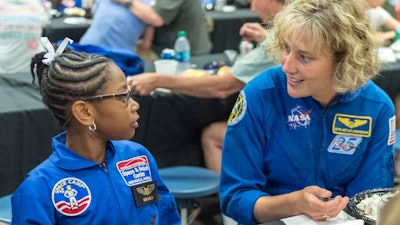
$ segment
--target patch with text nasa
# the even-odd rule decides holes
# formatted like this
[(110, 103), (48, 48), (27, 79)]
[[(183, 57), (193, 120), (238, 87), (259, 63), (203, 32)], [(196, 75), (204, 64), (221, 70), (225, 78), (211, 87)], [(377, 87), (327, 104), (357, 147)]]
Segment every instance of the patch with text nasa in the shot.
[(306, 128), (311, 124), (311, 117), (312, 109), (307, 108), (300, 105), (297, 105), (291, 109), (289, 114), (287, 117), (287, 123), (290, 130), (295, 130), (299, 129)]

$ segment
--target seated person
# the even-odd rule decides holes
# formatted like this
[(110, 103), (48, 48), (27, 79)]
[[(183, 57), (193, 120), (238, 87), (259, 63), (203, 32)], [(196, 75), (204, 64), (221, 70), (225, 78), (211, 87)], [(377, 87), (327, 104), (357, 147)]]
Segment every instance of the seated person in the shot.
[[(147, 24), (156, 28), (151, 43), (151, 50), (159, 57), (163, 49), (168, 48), (174, 48), (174, 45), (177, 38), (177, 33), (182, 30), (186, 31), (191, 47), (191, 55), (199, 55), (211, 53), (212, 45), (211, 40), (206, 25), (206, 18), (202, 8), (200, 0), (168, 0), (156, 1), (154, 5), (147, 5), (138, 0), (114, 0), (126, 5), (130, 5), (131, 12), (141, 19)], [(148, 50), (149, 46), (139, 46), (137, 47), (143, 51)]]
[(0, 47), (1, 51), (0, 58), (0, 74), (11, 73), (28, 73), (30, 70), (30, 59), (37, 53), (42, 50), (40, 43), (40, 39), (42, 34), (42, 30), (49, 20), (50, 16), (44, 5), (42, 4), (40, 0), (0, 0), (0, 22), (1, 26), (0, 33)]
[(379, 42), (383, 44), (394, 39), (396, 35), (396, 32), (400, 32), (400, 22), (390, 15), (386, 10), (381, 7), (384, 1), (382, 0), (366, 0), (367, 3), (369, 8), (367, 11), (368, 14), (372, 25), (374, 29), (380, 30), (383, 28), (389, 31), (382, 31), (378, 32), (376, 36)]
[[(125, 49), (130, 51), (134, 51), (137, 42), (142, 35), (144, 39), (147, 39), (147, 35), (153, 36), (153, 28), (146, 26), (145, 22), (132, 13), (130, 10), (123, 5), (112, 0), (100, 0), (102, 1), (97, 1), (92, 9), (93, 15), (94, 13), (92, 24), (79, 41), (80, 44), (85, 45), (94, 45), (116, 49)], [(143, 4), (150, 4), (150, 0), (142, 0)]]
[(37, 77), (43, 102), (66, 130), (52, 138), (52, 153), (49, 158), (33, 169), (12, 196), (12, 224), (110, 224), (142, 224), (179, 225), (180, 221), (174, 198), (160, 177), (155, 159), (144, 146), (130, 141), (138, 127), (138, 114), (139, 104), (130, 97), (130, 90), (122, 70), (112, 61), (105, 57), (93, 54), (64, 50), (67, 39), (59, 46), (55, 54), (53, 47), (47, 38), (43, 38), (43, 43), (48, 52), (40, 52), (32, 58), (31, 66), (33, 83)]
[(398, 209), (399, 211), (400, 205), (400, 194), (396, 194), (394, 197), (390, 198), (390, 199), (384, 206), (380, 215), (379, 225), (398, 225), (400, 220), (400, 215)]
[[(395, 130), (394, 106), (388, 95), (371, 80), (378, 74), (380, 64), (377, 44), (367, 16), (365, 0), (338, 1), (326, 0), (297, 0), (290, 3), (274, 18), (272, 30), (275, 36), (269, 48), (271, 55), (283, 65), (265, 70), (246, 85), (241, 92), (229, 118), (223, 146), (220, 185), (221, 212), (240, 223), (248, 225), (269, 222), (292, 216), (304, 214), (315, 220), (324, 220), (335, 217), (346, 207), (350, 197), (360, 192), (368, 189), (393, 187), (394, 177), (394, 164), (393, 149)], [(333, 198), (329, 201), (324, 201), (320, 198)]]

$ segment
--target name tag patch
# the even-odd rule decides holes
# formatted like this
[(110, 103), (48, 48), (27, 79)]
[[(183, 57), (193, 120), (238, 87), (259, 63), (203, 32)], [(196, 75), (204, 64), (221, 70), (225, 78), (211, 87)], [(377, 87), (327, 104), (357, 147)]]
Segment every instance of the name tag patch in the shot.
[(362, 140), (362, 138), (360, 137), (352, 136), (348, 136), (336, 135), (334, 139), (332, 141), (328, 148), (328, 152), (332, 153), (341, 154), (345, 154), (352, 155), (358, 147)]
[(136, 206), (138, 207), (153, 203), (159, 200), (161, 198), (160, 197), (157, 186), (154, 180), (146, 183), (139, 184), (131, 187), (131, 190), (135, 200)]
[(347, 114), (336, 114), (332, 125), (332, 132), (335, 134), (343, 135), (356, 136), (365, 137), (369, 137), (371, 136), (372, 124), (372, 118), (367, 116), (345, 115)]
[(125, 182), (128, 186), (132, 186), (136, 184), (147, 182), (152, 180), (150, 168), (147, 157), (145, 155), (136, 157), (116, 163), (116, 166), (121, 175)]

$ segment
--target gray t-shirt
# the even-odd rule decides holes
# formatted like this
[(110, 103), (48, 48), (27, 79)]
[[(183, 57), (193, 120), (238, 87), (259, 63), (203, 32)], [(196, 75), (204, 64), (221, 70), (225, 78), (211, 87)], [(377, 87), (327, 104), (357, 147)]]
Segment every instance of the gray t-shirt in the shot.
[(265, 46), (268, 40), (270, 42), (270, 35), (266, 39), (255, 48), (248, 53), (237, 60), (230, 69), (230, 73), (237, 79), (245, 83), (247, 83), (263, 71), (271, 67), (278, 65), (277, 63), (270, 59), (266, 55), (266, 50)]
[(200, 0), (157, 0), (156, 4), (153, 7), (158, 14), (162, 17), (165, 23), (164, 26), (157, 28), (155, 34), (153, 42), (153, 51), (160, 56), (161, 51), (166, 48), (174, 48), (174, 46), (178, 31), (182, 30), (186, 31), (187, 37), (191, 46), (191, 54), (196, 55), (209, 54), (212, 48), (212, 44), (206, 25), (206, 18), (202, 8)]
[(14, 73), (29, 72), (31, 59), (35, 54), (43, 50), (40, 41), (43, 26), (47, 22), (49, 18), (44, 7), (39, 0), (0, 0), (0, 8), (2, 8), (0, 19), (0, 74), (9, 74)]

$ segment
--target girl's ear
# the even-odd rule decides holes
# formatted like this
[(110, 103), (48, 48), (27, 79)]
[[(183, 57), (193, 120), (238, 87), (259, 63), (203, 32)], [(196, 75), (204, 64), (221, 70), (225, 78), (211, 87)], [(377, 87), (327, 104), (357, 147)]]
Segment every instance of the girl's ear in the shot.
[(91, 125), (94, 121), (93, 112), (93, 107), (91, 107), (91, 105), (84, 101), (79, 101), (81, 100), (74, 102), (71, 108), (73, 114), (77, 121), (83, 125), (87, 126)]

